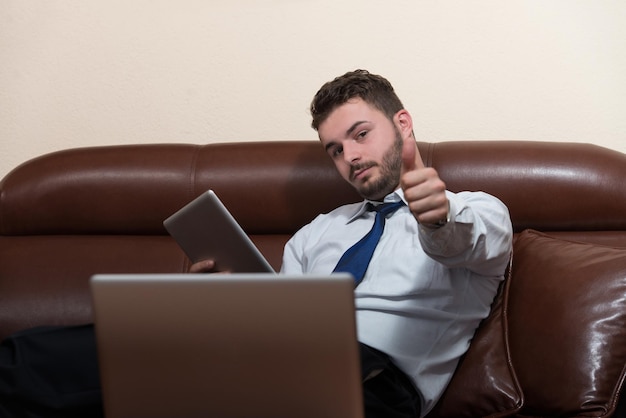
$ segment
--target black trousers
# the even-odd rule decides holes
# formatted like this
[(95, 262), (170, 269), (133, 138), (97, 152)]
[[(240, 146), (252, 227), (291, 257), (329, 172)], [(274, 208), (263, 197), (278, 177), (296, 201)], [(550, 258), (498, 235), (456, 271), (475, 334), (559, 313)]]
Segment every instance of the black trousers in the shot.
[(72, 327), (44, 327), (31, 329), (19, 332), (5, 339), (0, 345), (0, 417), (15, 418), (102, 418), (103, 414), (95, 337), (92, 325)]
[[(18, 332), (0, 343), (0, 418), (103, 418), (103, 412), (95, 337), (93, 325), (71, 327), (41, 327)], [(385, 354), (361, 343), (360, 350), (364, 380), (363, 386), (366, 418), (419, 418), (419, 396), (406, 376), (396, 367)]]
[(388, 355), (360, 342), (360, 350), (363, 384), (363, 392), (365, 408), (365, 418), (416, 418), (420, 416), (421, 398), (408, 377), (394, 365)]

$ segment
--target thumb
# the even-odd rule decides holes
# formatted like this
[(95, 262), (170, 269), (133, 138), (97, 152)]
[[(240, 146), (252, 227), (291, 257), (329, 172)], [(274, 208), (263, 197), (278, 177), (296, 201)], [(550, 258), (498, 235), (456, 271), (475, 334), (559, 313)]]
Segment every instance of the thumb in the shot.
[[(416, 169), (421, 166), (421, 159), (417, 151), (417, 145), (415, 141), (409, 136), (403, 139), (402, 156), (402, 174)], [(419, 163), (416, 159), (420, 158)]]

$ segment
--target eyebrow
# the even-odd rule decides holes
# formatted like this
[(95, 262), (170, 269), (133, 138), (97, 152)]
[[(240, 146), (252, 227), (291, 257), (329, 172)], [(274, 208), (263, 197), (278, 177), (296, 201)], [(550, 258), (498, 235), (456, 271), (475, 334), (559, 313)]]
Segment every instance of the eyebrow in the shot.
[(346, 136), (350, 136), (355, 129), (360, 125), (364, 123), (366, 123), (369, 121), (363, 120), (362, 121), (358, 121), (351, 125), (346, 132)]

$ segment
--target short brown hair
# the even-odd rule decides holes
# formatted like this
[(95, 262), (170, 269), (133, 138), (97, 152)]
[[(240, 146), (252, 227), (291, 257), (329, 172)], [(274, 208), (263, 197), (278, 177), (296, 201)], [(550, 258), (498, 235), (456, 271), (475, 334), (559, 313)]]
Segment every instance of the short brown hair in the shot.
[(404, 108), (389, 81), (381, 76), (372, 74), (365, 70), (355, 70), (338, 77), (324, 84), (314, 97), (310, 107), (313, 129), (317, 130), (322, 122), (339, 106), (354, 98), (359, 98), (381, 111), (391, 120), (396, 113)]

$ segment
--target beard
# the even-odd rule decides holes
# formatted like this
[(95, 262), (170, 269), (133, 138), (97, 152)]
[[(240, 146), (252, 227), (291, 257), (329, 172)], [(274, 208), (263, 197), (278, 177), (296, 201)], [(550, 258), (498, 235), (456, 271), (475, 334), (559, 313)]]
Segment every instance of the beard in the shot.
[(402, 164), (402, 156), (403, 140), (398, 129), (394, 126), (396, 137), (394, 142), (390, 148), (386, 151), (380, 164), (374, 162), (370, 162), (358, 164), (351, 167), (350, 176), (352, 177), (355, 171), (367, 168), (378, 166), (380, 170), (380, 174), (378, 178), (370, 181), (369, 179), (364, 183), (355, 186), (358, 193), (365, 198), (371, 200), (381, 200), (387, 195), (392, 192), (398, 187), (399, 183)]

